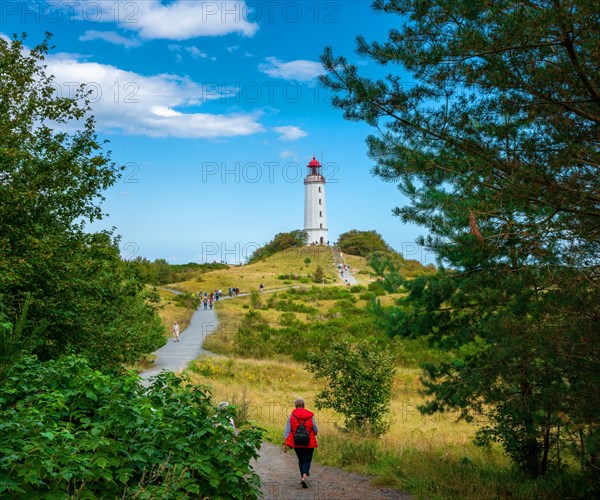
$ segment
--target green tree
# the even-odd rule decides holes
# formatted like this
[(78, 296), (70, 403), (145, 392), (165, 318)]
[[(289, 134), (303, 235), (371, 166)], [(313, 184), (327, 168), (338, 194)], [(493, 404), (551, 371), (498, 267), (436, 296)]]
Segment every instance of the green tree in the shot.
[(373, 230), (369, 231), (364, 231), (352, 230), (341, 234), (338, 240), (338, 247), (345, 253), (365, 257), (372, 252), (376, 251), (383, 252), (394, 252), (391, 248), (384, 240), (379, 233)]
[(598, 131), (600, 124), (600, 74), (597, 63), (600, 46), (597, 4), (576, 0), (524, 2), (376, 0), (375, 10), (398, 16), (398, 25), (383, 43), (358, 38), (358, 53), (399, 70), (377, 81), (361, 76), (357, 67), (327, 48), (322, 59), (329, 73), (321, 80), (336, 93), (333, 104), (343, 110), (345, 118), (376, 125), (380, 134), (368, 137), (369, 154), (376, 163), (374, 173), (386, 181), (396, 182), (411, 204), (394, 210), (403, 221), (423, 225), (430, 233), (418, 242), (437, 253), (441, 267), (437, 275), (404, 283), (409, 293), (401, 308), (390, 308), (382, 318), (390, 334), (425, 335), (456, 353), (454, 362), (427, 366), (426, 386), (433, 398), (423, 411), (461, 410), (464, 418), (485, 417), (478, 439), (500, 441), (516, 464), (533, 476), (542, 474), (572, 446), (592, 482), (600, 476), (600, 407), (598, 361), (600, 357), (600, 272), (600, 156)]
[(276, 253), (291, 248), (300, 247), (305, 246), (308, 240), (308, 234), (303, 230), (294, 230), (286, 233), (278, 233), (270, 242), (255, 250), (248, 259), (248, 263), (254, 263), (267, 258)]
[(319, 283), (323, 283), (325, 279), (325, 274), (321, 266), (319, 265), (318, 265), (315, 270), (312, 277), (313, 277), (313, 281)]
[(315, 374), (316, 378), (325, 378), (328, 382), (329, 388), (319, 392), (316, 398), (316, 409), (330, 408), (342, 414), (345, 420), (345, 428), (352, 431), (369, 432), (376, 436), (383, 434), (390, 425), (384, 419), (388, 412), (394, 375), (393, 359), (387, 352), (375, 350), (368, 341), (362, 341), (354, 345), (344, 342), (335, 343), (326, 351), (310, 354), (308, 358), (307, 369)]
[(21, 329), (22, 345), (46, 359), (73, 352), (88, 354), (100, 366), (106, 363), (114, 365), (155, 349), (164, 343), (164, 335), (154, 310), (145, 304), (141, 284), (127, 278), (118, 247), (118, 240), (109, 232), (91, 234), (84, 231), (86, 223), (101, 218), (102, 192), (118, 179), (119, 169), (102, 150), (102, 145), (96, 136), (94, 119), (89, 115), (88, 91), (83, 87), (77, 89), (74, 97), (64, 98), (56, 95), (52, 76), (45, 73), (44, 58), (48, 50), (48, 39), (29, 51), (24, 47), (23, 40), (15, 37), (12, 41), (0, 38), (0, 222), (0, 292), (7, 317), (18, 318), (26, 299), (31, 301), (25, 327)]

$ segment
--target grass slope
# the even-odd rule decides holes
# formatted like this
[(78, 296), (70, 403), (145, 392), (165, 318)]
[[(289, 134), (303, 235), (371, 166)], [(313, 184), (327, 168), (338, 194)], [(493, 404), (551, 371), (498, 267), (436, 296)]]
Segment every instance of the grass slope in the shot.
[[(431, 350), (423, 340), (399, 341), (388, 341), (396, 356), (397, 369), (390, 415), (392, 423), (390, 431), (379, 440), (351, 438), (341, 430), (341, 416), (329, 411), (316, 412), (320, 430), (320, 445), (315, 458), (320, 462), (372, 475), (376, 483), (410, 491), (417, 497), (430, 499), (511, 497), (516, 498), (560, 498), (570, 496), (560, 484), (527, 480), (512, 472), (509, 461), (499, 447), (479, 448), (471, 443), (477, 425), (457, 421), (454, 413), (424, 417), (416, 409), (425, 399), (421, 392), (419, 363), (446, 354)], [(221, 329), (206, 340), (205, 348), (226, 355), (221, 357), (201, 357), (192, 364), (188, 372), (194, 383), (209, 385), (216, 400), (225, 399), (236, 405), (240, 421), (250, 420), (267, 430), (267, 439), (277, 444), (281, 443), (284, 424), (296, 396), (303, 396), (312, 410), (317, 392), (323, 388), (323, 382), (314, 379), (301, 364), (281, 355), (275, 355), (270, 359), (245, 359), (234, 356), (234, 341), (237, 328), (252, 305), (251, 298), (247, 296), (219, 302), (216, 307)], [(238, 286), (242, 292), (257, 290), (260, 283), (272, 290), (302, 285), (298, 280), (277, 278), (282, 275), (308, 276), (319, 264), (328, 275), (329, 285), (316, 285), (322, 290), (335, 286), (347, 290), (338, 278), (330, 248), (307, 247), (282, 252), (258, 263), (208, 273), (172, 286), (190, 292)], [(259, 313), (272, 327), (279, 328), (292, 316), (299, 325), (320, 322), (325, 326), (328, 321), (347, 321), (350, 330), (358, 310), (364, 309), (370, 294), (363, 290), (340, 302), (331, 292), (331, 299), (304, 297), (300, 294), (281, 291), (259, 295)], [(283, 299), (292, 306), (309, 306), (315, 310), (311, 313), (284, 311), (268, 306), (271, 297), (271, 305)], [(369, 279), (366, 262), (358, 256), (346, 260), (367, 283)], [(396, 297), (384, 295), (384, 302), (392, 302)], [(311, 264), (304, 263), (307, 257), (311, 259)], [(306, 284), (307, 291), (314, 284)]]

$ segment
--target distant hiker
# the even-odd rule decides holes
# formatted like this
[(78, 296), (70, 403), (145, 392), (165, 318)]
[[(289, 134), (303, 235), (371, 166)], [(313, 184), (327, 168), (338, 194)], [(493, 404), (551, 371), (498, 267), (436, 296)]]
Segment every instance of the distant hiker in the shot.
[(231, 298), (233, 293), (233, 289), (230, 287), (228, 291), (229, 295), (230, 299)]
[(295, 408), (288, 419), (284, 433), (283, 451), (287, 453), (287, 448), (293, 448), (297, 456), (301, 477), (301, 484), (302, 488), (308, 488), (307, 478), (310, 474), (310, 468), (314, 450), (318, 445), (316, 437), (318, 432), (318, 428), (314, 418), (314, 413), (305, 409), (305, 404), (303, 398), (297, 398), (294, 402)]
[[(226, 413), (230, 405), (227, 401), (221, 401), (217, 406), (217, 410), (221, 413)], [(239, 434), (234, 421), (232, 417), (228, 417), (228, 422), (231, 427), (231, 429), (233, 432), (234, 437), (238, 438), (237, 437)]]
[(179, 342), (179, 325), (177, 321), (175, 321), (177, 320), (173, 321), (172, 330), (173, 335), (175, 339), (175, 342)]
[(208, 301), (205, 294), (205, 296), (203, 300), (203, 305), (205, 310), (207, 309)]
[(259, 287), (261, 294), (264, 290), (264, 285), (261, 283)]
[(212, 293), (208, 300), (209, 308), (212, 309), (213, 309), (213, 296)]

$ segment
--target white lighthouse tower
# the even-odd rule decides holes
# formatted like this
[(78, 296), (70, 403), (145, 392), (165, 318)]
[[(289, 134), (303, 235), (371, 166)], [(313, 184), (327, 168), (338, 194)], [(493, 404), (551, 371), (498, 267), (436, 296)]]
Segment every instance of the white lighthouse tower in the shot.
[(305, 188), (304, 221), (304, 229), (308, 235), (308, 244), (328, 244), (328, 234), (326, 213), (325, 192), (325, 179), (321, 172), (321, 166), (314, 156), (308, 165), (308, 173), (304, 181)]

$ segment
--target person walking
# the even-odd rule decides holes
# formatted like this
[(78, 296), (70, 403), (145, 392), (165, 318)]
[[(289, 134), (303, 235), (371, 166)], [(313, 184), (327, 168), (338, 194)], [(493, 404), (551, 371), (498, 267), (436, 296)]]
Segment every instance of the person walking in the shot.
[[(314, 449), (318, 447), (317, 438), (318, 429), (313, 413), (305, 409), (305, 401), (301, 398), (297, 398), (294, 402), (295, 408), (289, 417), (285, 428), (283, 448), (284, 452), (289, 448), (293, 448), (297, 456), (301, 478), (300, 482), (303, 489), (308, 487), (307, 479), (310, 474), (310, 468), (313, 456)], [(305, 439), (301, 436), (306, 434)]]
[(175, 339), (175, 342), (179, 342), (179, 325), (177, 321), (175, 319), (173, 322), (172, 328), (172, 332)]

